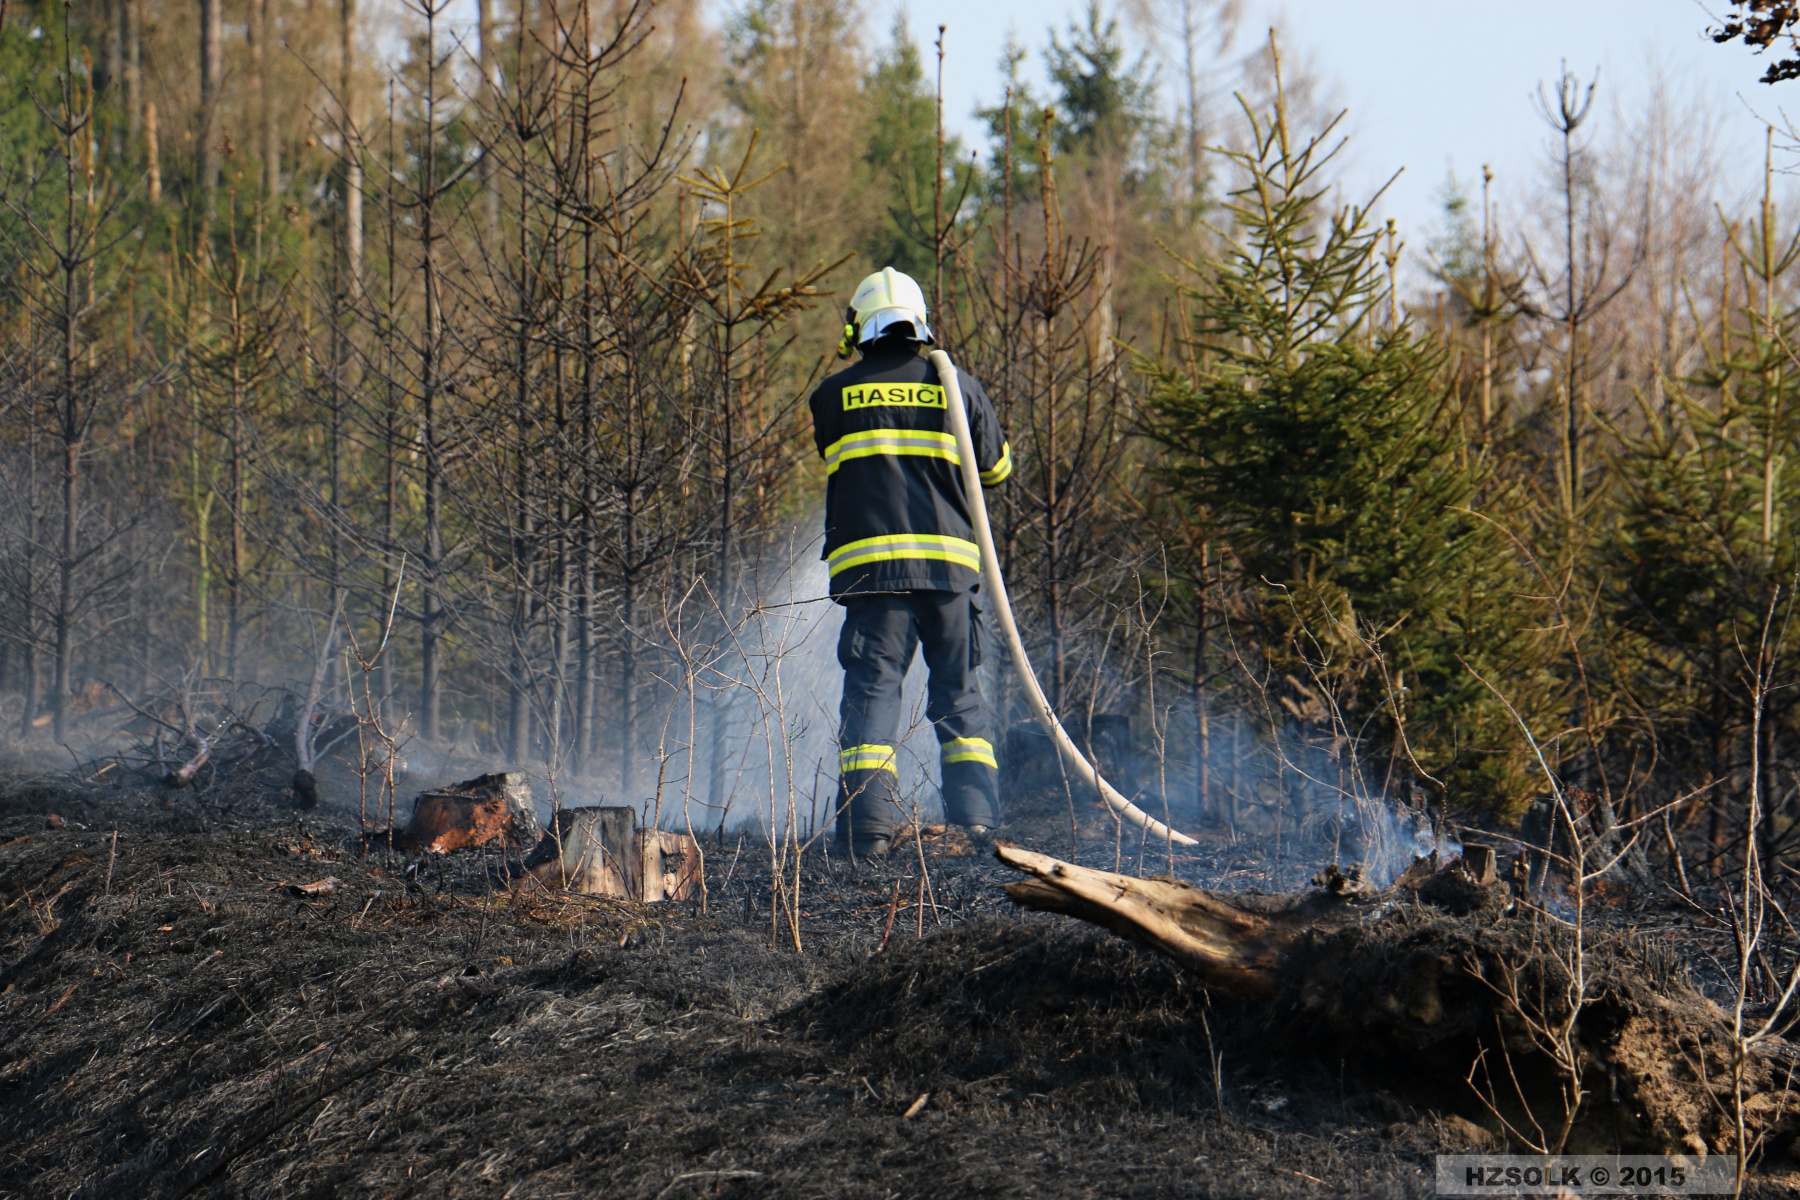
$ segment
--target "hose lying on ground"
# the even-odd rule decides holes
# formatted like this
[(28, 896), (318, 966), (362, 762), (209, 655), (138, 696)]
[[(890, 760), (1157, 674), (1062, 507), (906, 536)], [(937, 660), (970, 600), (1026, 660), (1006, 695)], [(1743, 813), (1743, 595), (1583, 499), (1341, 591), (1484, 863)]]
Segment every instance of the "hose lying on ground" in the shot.
[(1049, 705), (1030, 664), (1011, 609), (992, 534), (970, 430), (955, 367), (945, 352), (934, 349), (928, 356), (945, 390), (949, 423), (957, 443), (964, 488), (970, 499), (970, 513), (981, 555), (981, 570), (1002, 635), (1009, 646), (1015, 670), (1033, 711), (1063, 757), (1079, 778), (1094, 787), (1119, 816), (1145, 829), (1149, 835), (1184, 845), (1198, 844), (1194, 838), (1174, 830), (1140, 810), (1103, 779), (1070, 738)]

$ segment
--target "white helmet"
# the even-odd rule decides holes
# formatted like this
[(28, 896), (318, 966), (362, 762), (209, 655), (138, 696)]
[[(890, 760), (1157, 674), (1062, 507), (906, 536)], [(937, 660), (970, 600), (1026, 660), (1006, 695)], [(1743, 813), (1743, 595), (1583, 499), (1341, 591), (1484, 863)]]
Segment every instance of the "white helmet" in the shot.
[(930, 342), (935, 340), (926, 319), (927, 309), (924, 293), (918, 283), (909, 276), (889, 266), (864, 278), (853, 294), (846, 317), (846, 351), (849, 342), (865, 343), (873, 340), (898, 323), (909, 323), (919, 340)]

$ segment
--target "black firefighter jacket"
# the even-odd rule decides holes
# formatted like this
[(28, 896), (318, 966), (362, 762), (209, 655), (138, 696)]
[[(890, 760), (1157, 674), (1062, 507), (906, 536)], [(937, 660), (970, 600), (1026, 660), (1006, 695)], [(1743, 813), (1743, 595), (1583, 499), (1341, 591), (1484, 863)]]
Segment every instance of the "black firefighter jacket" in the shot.
[[(810, 398), (816, 441), (828, 471), (824, 557), (829, 566), (831, 596), (841, 602), (860, 594), (914, 590), (969, 591), (979, 583), (980, 560), (961, 477), (959, 453), (947, 422), (945, 392), (926, 356), (909, 346), (874, 348), (869, 356), (823, 381)], [(994, 407), (979, 383), (958, 368), (981, 480), (986, 487), (997, 486), (1011, 474), (1012, 459)]]

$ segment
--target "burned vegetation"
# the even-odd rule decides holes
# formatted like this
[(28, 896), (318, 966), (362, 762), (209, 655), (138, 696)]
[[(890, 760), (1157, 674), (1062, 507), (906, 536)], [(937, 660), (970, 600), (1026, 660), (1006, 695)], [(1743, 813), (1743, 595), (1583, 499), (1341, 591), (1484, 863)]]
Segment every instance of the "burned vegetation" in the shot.
[[(337, 806), (307, 813), (260, 801), (208, 814), (172, 790), (13, 782), (0, 821), (0, 1012), (10, 1033), (0, 1057), (0, 1194), (24, 1197), (679, 1196), (1106, 1195), (1429, 1196), (1431, 1154), (1553, 1142), (1569, 1150), (1730, 1153), (1742, 1128), (1755, 1146), (1746, 1195), (1787, 1194), (1800, 1113), (1786, 1085), (1797, 1058), (1784, 1039), (1739, 1036), (1716, 975), (1688, 968), (1729, 952), (1730, 935), (1664, 894), (1601, 888), (1575, 913), (1567, 870), (1546, 862), (1542, 888), (1481, 847), (1415, 865), (1384, 888), (1330, 867), (1299, 894), (1196, 886), (1197, 881), (1270, 878), (1270, 845), (1207, 839), (1189, 855), (1149, 845), (1135, 868), (1085, 804), (1080, 862), (1005, 842), (991, 851), (941, 827), (914, 828), (904, 854), (854, 864), (815, 850), (777, 877), (765, 845), (695, 844), (692, 893), (660, 901), (604, 893), (647, 838), (599, 810), (565, 810), (536, 837), (511, 829), (441, 853), (392, 850)], [(1048, 849), (1069, 835), (1052, 798), (1019, 808), (1018, 835)], [(499, 776), (470, 787), (472, 811), (508, 792)], [(780, 897), (798, 889), (799, 949)], [(442, 789), (422, 789), (415, 812), (442, 811)]]
[[(1791, 1085), (1800, 1052), (1779, 1037), (1748, 1046), (1733, 1038), (1732, 1017), (1698, 992), (1669, 951), (1625, 929), (1585, 928), (1528, 906), (1522, 913), (1509, 885), (1495, 876), (1486, 846), (1441, 866), (1421, 858), (1386, 889), (1364, 889), (1331, 867), (1314, 890), (1300, 895), (1235, 896), (1206, 891), (1174, 879), (1137, 879), (1082, 867), (1013, 847), (1001, 847), (999, 858), (1030, 877), (1004, 888), (1024, 908), (1067, 914), (1106, 927), (1164, 953), (1217, 994), (1272, 1003), (1277, 1029), (1298, 1045), (1364, 1062), (1404, 1056), (1414, 1071), (1413, 1094), (1453, 1102), (1454, 1084), (1463, 1081), (1492, 1124), (1518, 1142), (1583, 1153), (1710, 1154), (1736, 1143), (1738, 1118), (1758, 1140), (1793, 1147), (1800, 1124)], [(1726, 1079), (1739, 1090), (1726, 1098), (1717, 1089)]]

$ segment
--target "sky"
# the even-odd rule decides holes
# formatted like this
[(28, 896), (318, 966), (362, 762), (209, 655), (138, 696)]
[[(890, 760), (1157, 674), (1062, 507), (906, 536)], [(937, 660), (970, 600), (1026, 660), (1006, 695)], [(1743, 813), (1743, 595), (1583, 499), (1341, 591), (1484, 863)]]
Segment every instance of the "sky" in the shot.
[[(1784, 103), (1800, 123), (1800, 80), (1772, 87), (1757, 82), (1765, 64), (1741, 45), (1717, 46), (1704, 36), (1723, 0), (1704, 5), (1695, 0), (1244, 0), (1245, 13), (1232, 54), (1243, 55), (1264, 38), (1272, 24), (1280, 28), (1284, 60), (1305, 62), (1321, 77), (1336, 105), (1348, 110), (1347, 128), (1353, 137), (1344, 164), (1346, 199), (1366, 195), (1404, 167), (1378, 211), (1395, 219), (1411, 250), (1421, 250), (1428, 231), (1440, 223), (1442, 190), (1451, 169), (1476, 192), (1484, 162), (1495, 170), (1497, 197), (1520, 196), (1544, 169), (1548, 133), (1532, 102), (1540, 81), (1554, 80), (1565, 58), (1572, 73), (1601, 79), (1592, 125), (1596, 133), (1644, 98), (1652, 76), (1660, 73), (1691, 112), (1714, 115), (1731, 189), (1745, 194), (1758, 186), (1766, 120), (1782, 124)], [(1002, 92), (998, 64), (1010, 30), (1030, 53), (1026, 76), (1041, 82), (1048, 28), (1064, 28), (1086, 0), (910, 0), (903, 6), (872, 0), (870, 28), (883, 40), (897, 10), (905, 12), (930, 69), (938, 24), (946, 25), (946, 123), (972, 145), (985, 147), (982, 127), (972, 114), (977, 104), (993, 104)], [(1218, 103), (1230, 104), (1229, 82), (1222, 78)]]

